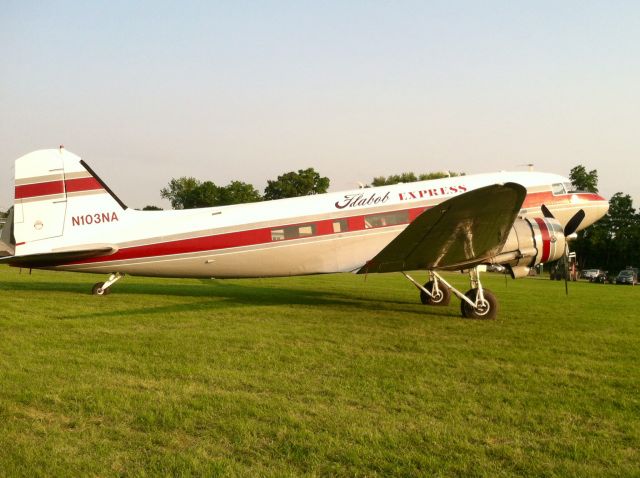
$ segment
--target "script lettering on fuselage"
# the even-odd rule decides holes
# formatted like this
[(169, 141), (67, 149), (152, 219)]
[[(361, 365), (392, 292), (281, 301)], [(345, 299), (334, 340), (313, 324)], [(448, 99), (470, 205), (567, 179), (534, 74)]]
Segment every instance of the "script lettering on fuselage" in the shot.
[(401, 201), (421, 199), (436, 197), (441, 197), (453, 195), (466, 192), (469, 189), (463, 185), (459, 185), (455, 186), (451, 186), (435, 188), (404, 192), (399, 193), (399, 200)]
[(390, 194), (388, 191), (386, 194), (382, 195), (375, 193), (368, 194), (360, 193), (346, 194), (343, 199), (335, 203), (335, 207), (339, 209), (349, 208), (361, 206), (368, 206), (386, 203), (390, 198)]
[(115, 212), (110, 212), (104, 213), (98, 213), (76, 216), (72, 216), (72, 226), (81, 226), (98, 224), (105, 223), (116, 222), (120, 220)]

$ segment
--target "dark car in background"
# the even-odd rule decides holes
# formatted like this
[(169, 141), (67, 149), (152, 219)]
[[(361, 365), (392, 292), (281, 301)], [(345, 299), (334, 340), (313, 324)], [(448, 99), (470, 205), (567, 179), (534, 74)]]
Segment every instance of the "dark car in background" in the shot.
[(608, 276), (608, 271), (604, 271), (600, 270), (598, 274), (594, 277), (590, 278), (589, 281), (595, 283), (599, 283), (604, 284), (608, 282), (608, 283), (612, 283), (613, 282), (613, 278)]
[(636, 285), (638, 282), (638, 277), (637, 270), (631, 268), (625, 269), (621, 271), (616, 278), (616, 284), (627, 285)]

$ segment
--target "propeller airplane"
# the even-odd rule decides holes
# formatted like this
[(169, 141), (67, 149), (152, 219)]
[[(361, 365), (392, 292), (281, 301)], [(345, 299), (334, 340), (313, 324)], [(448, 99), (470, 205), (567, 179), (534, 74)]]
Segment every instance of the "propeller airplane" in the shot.
[[(525, 277), (533, 266), (561, 259), (568, 251), (567, 238), (601, 218), (608, 211), (608, 202), (597, 194), (574, 191), (567, 177), (537, 172), (504, 172), (472, 175), (247, 204), (186, 210), (139, 211), (128, 208), (81, 158), (62, 148), (31, 152), (15, 161), (15, 200), (0, 239), (0, 262), (16, 267), (109, 274), (108, 279), (93, 286), (93, 295), (106, 295), (125, 274), (164, 277), (225, 278), (284, 276), (342, 272), (369, 273), (400, 272), (419, 289), (422, 302), (428, 305), (448, 305), (452, 292), (460, 299), (463, 318), (495, 318), (499, 305), (494, 294), (481, 286), (480, 273), (490, 264), (505, 265), (513, 278)], [(469, 272), (470, 288), (465, 294), (448, 283), (439, 272), (460, 269)], [(407, 273), (416, 270), (427, 270), (430, 279), (423, 285)]]

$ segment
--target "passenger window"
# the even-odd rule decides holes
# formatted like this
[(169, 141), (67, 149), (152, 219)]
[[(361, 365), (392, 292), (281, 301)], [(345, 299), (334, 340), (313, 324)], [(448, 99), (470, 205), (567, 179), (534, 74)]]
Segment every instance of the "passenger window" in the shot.
[(552, 191), (554, 195), (556, 195), (565, 194), (566, 192), (563, 184), (561, 183), (555, 183), (557, 184), (552, 184)]
[(405, 224), (409, 222), (409, 213), (408, 209), (403, 211), (396, 211), (387, 213), (377, 214), (365, 216), (365, 228), (373, 228), (396, 225), (401, 224)]
[(348, 231), (348, 221), (345, 219), (340, 219), (338, 220), (334, 220), (333, 223), (333, 232), (336, 233), (344, 232)]
[(303, 225), (289, 226), (281, 228), (273, 229), (272, 228), (271, 233), (272, 241), (279, 241), (289, 239), (294, 239), (304, 237), (309, 237), (315, 235), (316, 231), (315, 224), (305, 224)]

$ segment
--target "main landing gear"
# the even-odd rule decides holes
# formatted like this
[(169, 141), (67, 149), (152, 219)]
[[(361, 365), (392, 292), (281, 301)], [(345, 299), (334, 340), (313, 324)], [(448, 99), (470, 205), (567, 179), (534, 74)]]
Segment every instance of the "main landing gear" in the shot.
[(494, 294), (487, 289), (483, 288), (479, 277), (482, 265), (469, 270), (469, 276), (471, 288), (464, 294), (458, 290), (441, 277), (436, 271), (429, 271), (430, 280), (422, 286), (409, 275), (404, 272), (402, 274), (420, 290), (420, 297), (423, 304), (428, 305), (448, 305), (452, 293), (461, 299), (461, 313), (464, 318), (479, 319), (495, 319), (498, 311), (498, 302)]
[(99, 282), (94, 285), (92, 289), (92, 294), (100, 296), (104, 295), (108, 295), (110, 292), (110, 287), (124, 276), (124, 274), (118, 272), (118, 273), (112, 273), (106, 282)]

